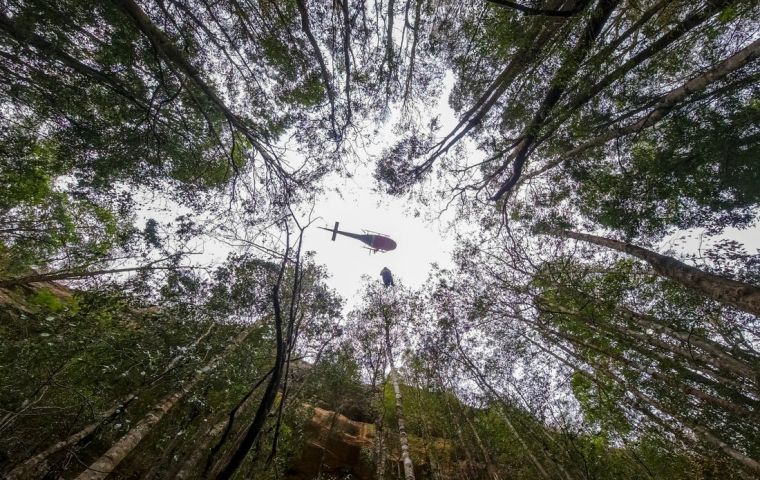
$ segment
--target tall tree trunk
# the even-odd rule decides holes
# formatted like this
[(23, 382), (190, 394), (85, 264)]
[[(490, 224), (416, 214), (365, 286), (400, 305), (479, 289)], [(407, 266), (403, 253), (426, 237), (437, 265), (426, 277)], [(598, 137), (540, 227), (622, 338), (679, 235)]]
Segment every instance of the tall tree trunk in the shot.
[(384, 480), (385, 474), (387, 456), (385, 442), (384, 413), (383, 405), (384, 394), (383, 390), (378, 390), (378, 397), (381, 401), (381, 406), (379, 410), (378, 416), (375, 421), (375, 442), (376, 480)]
[(169, 477), (176, 479), (188, 479), (197, 471), (200, 460), (211, 451), (209, 447), (213, 439), (217, 437), (227, 430), (231, 430), (233, 421), (240, 415), (247, 411), (254, 402), (256, 398), (253, 394), (258, 387), (264, 382), (273, 371), (273, 368), (256, 383), (245, 397), (233, 409), (228, 416), (211, 427), (196, 441), (189, 455), (187, 455), (184, 462), (176, 467)]
[[(730, 279), (706, 272), (686, 264), (678, 260), (632, 244), (598, 236), (565, 230), (557, 233), (557, 235), (591, 243), (632, 255), (650, 264), (656, 273), (715, 300), (735, 307), (749, 313), (760, 316), (760, 287)], [(756, 42), (760, 50), (760, 39)]]
[(386, 353), (390, 370), (390, 377), (394, 391), (395, 401), (395, 409), (397, 418), (399, 433), (399, 439), (405, 480), (415, 480), (413, 464), (409, 454), (409, 447), (404, 418), (402, 396), (399, 385), (397, 372), (393, 360), (389, 329), (386, 324)]
[(337, 138), (339, 134), (336, 125), (336, 114), (335, 101), (333, 87), (322, 52), (312, 30), (307, 7), (305, 0), (296, 0), (296, 4), (300, 15), (301, 21), (302, 29), (308, 40), (313, 50), (320, 69), (320, 73), (330, 105), (331, 113), (331, 124), (333, 132)]
[[(99, 420), (86, 426), (78, 432), (59, 442), (27, 460), (9, 473), (6, 479), (25, 478), (29, 479), (41, 477), (47, 472), (43, 465), (47, 458), (64, 449), (77, 444), (93, 434), (99, 426), (112, 417), (129, 403), (138, 398), (138, 392), (126, 396), (115, 406), (100, 416)], [(178, 366), (187, 354), (181, 354), (174, 357), (159, 375), (153, 378), (148, 385), (152, 385)], [(189, 347), (189, 351), (193, 350), (212, 332), (216, 325), (215, 323), (210, 323), (209, 328), (197, 338)]]
[[(439, 142), (435, 146), (429, 157), (421, 164), (415, 167), (415, 175), (420, 175), (430, 169), (437, 158), (444, 154), (462, 138), (480, 123), (528, 63), (538, 57), (540, 53), (558, 33), (561, 28), (556, 19), (543, 25), (536, 23), (525, 35), (531, 40), (513, 55), (510, 61), (470, 108), (461, 116), (456, 126)], [(552, 8), (559, 6), (563, 3), (559, 0), (552, 0), (547, 3), (547, 7)], [(564, 19), (559, 19), (561, 23)]]
[[(577, 317), (592, 327), (600, 331), (612, 332), (613, 337), (617, 335), (624, 339), (634, 339), (641, 340), (645, 345), (653, 344), (676, 356), (680, 356), (689, 361), (697, 361), (718, 371), (730, 372), (740, 378), (752, 381), (758, 374), (756, 364), (745, 362), (727, 353), (723, 346), (697, 336), (675, 331), (655, 320), (625, 308), (616, 308), (615, 313), (625, 320), (633, 322), (641, 330), (633, 330), (629, 326), (615, 322), (601, 322), (589, 314), (548, 301), (542, 297), (536, 297), (537, 304), (542, 311), (554, 313), (558, 312), (565, 315)], [(681, 347), (677, 342), (668, 344), (660, 335), (668, 336), (685, 344)], [(651, 329), (656, 335), (646, 332)], [(535, 324), (541, 329), (541, 324)]]
[[(512, 155), (512, 173), (491, 198), (494, 201), (498, 200), (516, 184), (522, 172), (523, 167), (537, 138), (539, 129), (543, 126), (549, 114), (562, 97), (581, 64), (593, 47), (602, 31), (603, 27), (618, 4), (620, 0), (600, 0), (597, 5), (579, 38), (578, 42), (560, 67), (554, 75), (549, 88), (530, 122), (524, 129), (521, 138)], [(498, 175), (507, 167), (510, 162), (506, 161), (498, 168), (494, 176)]]
[(591, 148), (599, 146), (617, 138), (636, 133), (657, 123), (670, 113), (677, 105), (681, 103), (690, 95), (701, 92), (710, 85), (720, 80), (754, 60), (760, 55), (760, 39), (720, 63), (708, 71), (695, 77), (661, 97), (652, 110), (639, 120), (629, 125), (610, 129), (609, 131), (587, 141), (552, 160), (548, 161), (544, 166), (524, 176), (523, 181), (537, 177), (585, 151)]
[(341, 10), (343, 17), (344, 28), (343, 35), (343, 41), (345, 77), (346, 113), (346, 125), (350, 125), (352, 121), (351, 93), (351, 45), (351, 24), (349, 16), (348, 0), (336, 0)]
[(100, 82), (116, 93), (127, 99), (135, 105), (145, 110), (151, 110), (144, 100), (139, 98), (117, 79), (112, 75), (98, 70), (77, 60), (55, 44), (49, 42), (43, 37), (18, 25), (8, 17), (0, 12), (0, 30), (5, 32), (23, 47), (33, 46), (42, 55), (57, 59), (64, 65), (82, 75)]
[[(255, 442), (259, 439), (268, 415), (274, 404), (280, 384), (286, 355), (286, 347), (283, 328), (283, 321), (280, 302), (279, 291), (283, 270), (281, 270), (277, 285), (273, 288), (272, 297), (274, 308), (276, 347), (276, 354), (275, 363), (268, 383), (253, 419), (248, 427), (242, 434), (241, 438), (234, 444), (231, 455), (227, 458), (220, 458), (209, 472), (205, 472), (207, 476), (211, 476), (218, 480), (226, 480), (232, 477), (240, 466)], [(291, 298), (292, 303), (296, 298)]]
[(47, 463), (47, 459), (59, 452), (75, 445), (89, 437), (105, 422), (112, 418), (130, 403), (137, 398), (134, 394), (130, 394), (100, 416), (97, 421), (91, 423), (69, 437), (54, 444), (43, 451), (29, 458), (21, 464), (17, 466), (3, 477), (6, 480), (18, 480), (23, 479), (30, 480), (43, 477), (48, 471)]
[(756, 413), (749, 409), (732, 401), (721, 398), (679, 380), (677, 376), (670, 374), (663, 374), (661, 365), (653, 366), (639, 365), (629, 358), (625, 358), (620, 354), (590, 343), (571, 335), (542, 326), (540, 331), (550, 339), (564, 340), (577, 347), (579, 346), (599, 353), (605, 357), (616, 361), (628, 368), (657, 380), (673, 389), (694, 397), (717, 408), (741, 417), (754, 415)]
[(229, 123), (233, 126), (250, 142), (252, 146), (261, 156), (267, 168), (272, 170), (273, 174), (281, 181), (286, 181), (290, 179), (290, 175), (279, 160), (273, 156), (258, 132), (249, 126), (249, 122), (235, 113), (225, 104), (211, 84), (202, 79), (201, 73), (186, 57), (182, 51), (174, 44), (169, 36), (155, 24), (140, 6), (133, 0), (112, 0), (134, 23), (150, 41), (155, 50), (165, 59), (178, 67), (203, 94), (224, 116)]
[[(586, 79), (591, 86), (579, 92), (561, 107), (561, 112), (554, 118), (553, 125), (544, 132), (537, 145), (549, 138), (576, 110), (586, 104), (605, 89), (622, 78), (628, 73), (646, 61), (660, 53), (691, 30), (708, 20), (715, 14), (726, 8), (731, 4), (733, 0), (718, 0), (709, 3), (706, 8), (701, 8), (685, 17), (680, 23), (595, 83), (596, 74)], [(673, 1), (668, 0), (659, 2), (648, 11), (626, 32), (595, 55), (597, 62), (606, 63), (608, 58), (612, 56), (617, 45), (645, 23), (652, 15)]]
[(707, 7), (692, 13), (673, 28), (608, 74), (596, 83), (569, 100), (563, 112), (564, 115), (568, 115), (586, 103), (627, 73), (664, 50), (692, 29), (700, 25), (731, 4), (732, 0), (717, 0), (709, 3)]
[(502, 397), (491, 385), (480, 370), (465, 353), (461, 345), (457, 335), (457, 345), (461, 356), (461, 360), (467, 369), (474, 374), (477, 383), (483, 391), (489, 393), (498, 403), (501, 406), (505, 422), (510, 431), (515, 437), (523, 448), (526, 454), (529, 458), (540, 474), (540, 477), (547, 480), (552, 478), (538, 459), (523, 437), (516, 428), (510, 419), (510, 406)]
[(228, 346), (202, 369), (195, 372), (191, 378), (187, 381), (176, 391), (164, 397), (140, 420), (122, 437), (113, 444), (107, 451), (75, 479), (77, 480), (98, 480), (106, 478), (147, 435), (152, 429), (181, 399), (205, 378), (207, 374), (215, 368), (226, 355), (233, 351), (246, 339), (253, 329), (248, 328), (233, 338)]
[(684, 84), (672, 90), (662, 97), (650, 112), (640, 120), (630, 125), (613, 129), (608, 132), (590, 140), (567, 152), (558, 159), (552, 162), (551, 165), (556, 165), (565, 159), (573, 157), (593, 147), (604, 144), (613, 139), (637, 132), (654, 125), (667, 115), (681, 102), (688, 96), (701, 91), (710, 85), (722, 79), (753, 61), (760, 55), (760, 38), (746, 47), (721, 62), (709, 70), (691, 79)]
[(482, 441), (475, 427), (475, 426), (469, 418), (466, 411), (463, 411), (460, 404), (460, 411), (474, 437), (484, 459), (489, 477), (493, 480), (501, 480), (500, 477), (488, 451)]
[[(582, 358), (576, 353), (559, 343), (554, 344), (571, 357), (589, 365), (594, 369), (597, 375), (602, 374), (615, 381), (627, 392), (633, 395), (635, 399), (654, 408), (670, 416), (675, 420), (693, 432), (704, 441), (718, 448), (725, 454), (733, 458), (752, 471), (760, 472), (760, 462), (744, 454), (718, 438), (706, 428), (696, 423), (680, 412), (676, 411), (674, 407), (664, 405), (656, 399), (644, 394), (622, 376), (593, 360)], [(678, 435), (679, 425), (664, 423), (665, 428)], [(582, 372), (583, 370), (575, 366), (576, 371)]]
[(51, 282), (61, 280), (68, 280), (97, 277), (97, 276), (128, 272), (152, 270), (168, 270), (172, 267), (158, 267), (152, 266), (155, 261), (145, 266), (95, 270), (91, 271), (75, 271), (69, 270), (56, 272), (35, 274), (21, 277), (7, 279), (0, 281), (0, 288), (7, 288), (41, 282)]
[(414, 23), (412, 27), (413, 37), (409, 58), (409, 65), (405, 82), (403, 97), (402, 102), (403, 106), (406, 107), (412, 92), (412, 83), (414, 75), (416, 52), (418, 42), (420, 23), (422, 0), (415, 0), (415, 16)]
[(670, 415), (689, 429), (693, 431), (696, 435), (719, 449), (725, 454), (733, 458), (749, 469), (760, 473), (760, 462), (746, 455), (718, 438), (703, 426), (696, 424), (689, 419), (676, 412), (671, 411), (655, 399), (645, 395), (636, 388), (627, 383), (624, 379), (608, 371), (614, 380), (619, 383), (638, 400), (650, 405), (654, 408)]
[(569, 10), (556, 10), (537, 8), (531, 7), (507, 0), (487, 0), (488, 2), (498, 6), (519, 11), (528, 16), (544, 16), (567, 17), (572, 16), (580, 11), (581, 7), (576, 7)]
[[(446, 409), (446, 412), (451, 422), (453, 423), (458, 440), (465, 455), (466, 469), (462, 466), (460, 461), (459, 467), (462, 475), (468, 478), (473, 471), (476, 464), (475, 460), (468, 446), (469, 442), (466, 441), (457, 415), (453, 411), (448, 399), (447, 390), (448, 387), (443, 380), (440, 372), (436, 372), (437, 374), (436, 378), (440, 389), (443, 393), (443, 404)], [(485, 460), (488, 465), (489, 462), (488, 457)], [(460, 412), (461, 410), (461, 405), (458, 405)], [(492, 480), (499, 480), (497, 477)], [(489, 473), (490, 471), (490, 464), (489, 466)]]
[[(755, 373), (746, 365), (738, 369), (736, 363), (727, 363), (719, 357), (708, 355), (690, 348), (683, 348), (675, 344), (667, 342), (659, 337), (641, 332), (611, 322), (601, 322), (585, 315), (584, 319), (589, 326), (593, 326), (598, 335), (605, 336), (615, 343), (624, 338), (630, 349), (663, 365), (669, 365), (676, 369), (687, 379), (721, 392), (740, 404), (750, 406), (755, 412), (760, 404), (743, 393), (749, 388), (748, 383), (755, 377)], [(568, 315), (582, 316), (579, 312), (559, 306), (553, 305), (552, 309)], [(545, 331), (547, 327), (540, 323), (519, 317), (519, 320), (534, 327), (540, 331)], [(724, 373), (732, 374), (737, 378), (730, 378)], [(540, 302), (546, 301), (537, 297)], [(654, 348), (658, 347), (661, 351)]]

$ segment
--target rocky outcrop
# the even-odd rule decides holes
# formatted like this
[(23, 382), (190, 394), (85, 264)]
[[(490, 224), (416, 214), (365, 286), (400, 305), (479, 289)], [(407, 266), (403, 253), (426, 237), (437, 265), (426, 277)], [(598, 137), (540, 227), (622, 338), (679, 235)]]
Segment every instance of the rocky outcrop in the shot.
[(342, 414), (314, 407), (314, 414), (306, 426), (305, 431), (306, 440), (300, 457), (290, 466), (286, 478), (292, 480), (310, 480), (318, 476), (320, 472), (324, 475), (334, 475), (340, 478), (350, 474), (352, 479), (369, 480), (373, 478), (372, 446), (375, 438), (375, 425), (352, 420)]
[[(313, 415), (306, 425), (304, 434), (306, 439), (299, 458), (292, 460), (284, 478), (288, 480), (311, 480), (319, 477), (321, 472), (323, 478), (334, 478), (358, 480), (374, 480), (376, 471), (374, 454), (375, 450), (376, 431), (374, 424), (353, 420), (341, 414), (320, 408), (313, 408)], [(414, 459), (414, 473), (417, 478), (429, 478), (431, 474), (431, 449), (436, 452), (432, 455), (437, 459), (435, 468), (438, 478), (461, 478), (462, 468), (468, 468), (471, 472), (473, 466), (462, 465), (463, 460), (453, 460), (452, 445), (444, 439), (436, 438), (431, 440), (427, 446), (420, 438), (410, 434), (409, 441), (411, 454)], [(389, 451), (386, 452), (386, 472), (395, 479), (403, 470), (400, 453), (397, 442), (388, 442)]]

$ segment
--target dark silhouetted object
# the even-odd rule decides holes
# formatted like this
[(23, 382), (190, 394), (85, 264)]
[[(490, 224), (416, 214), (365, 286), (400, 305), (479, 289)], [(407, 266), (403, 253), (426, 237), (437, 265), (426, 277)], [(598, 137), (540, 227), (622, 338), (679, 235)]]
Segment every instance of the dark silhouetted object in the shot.
[(384, 267), (381, 272), (380, 274), (383, 280), (385, 287), (392, 286), (394, 285), (392, 274), (390, 270), (386, 267)]
[(339, 222), (336, 222), (332, 229), (324, 227), (317, 227), (327, 231), (332, 232), (332, 241), (336, 240), (337, 235), (341, 235), (356, 239), (366, 244), (369, 247), (365, 247), (371, 252), (375, 253), (379, 251), (384, 252), (394, 250), (397, 246), (396, 242), (386, 235), (366, 230), (364, 234), (351, 233), (338, 230)]

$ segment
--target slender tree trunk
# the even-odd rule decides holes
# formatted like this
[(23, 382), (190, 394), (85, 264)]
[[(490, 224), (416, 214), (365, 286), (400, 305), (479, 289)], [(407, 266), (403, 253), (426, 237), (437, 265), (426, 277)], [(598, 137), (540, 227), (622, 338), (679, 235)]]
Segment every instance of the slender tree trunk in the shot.
[(409, 447), (404, 418), (402, 396), (398, 380), (398, 376), (393, 359), (390, 338), (389, 329), (386, 325), (386, 353), (390, 370), (390, 377), (394, 391), (395, 399), (395, 408), (398, 424), (401, 454), (404, 470), (404, 476), (405, 480), (415, 480), (414, 469), (412, 461), (409, 454)]
[(197, 468), (204, 455), (208, 453), (210, 442), (222, 433), (226, 428), (228, 421), (225, 419), (217, 423), (207, 430), (200, 442), (194, 445), (193, 449), (189, 454), (177, 473), (172, 478), (179, 480), (184, 480), (192, 478), (197, 471)]
[(98, 81), (104, 84), (110, 89), (144, 110), (150, 109), (144, 100), (139, 98), (124, 85), (111, 75), (98, 70), (77, 60), (55, 45), (49, 42), (45, 38), (23, 28), (19, 26), (7, 16), (0, 14), (0, 31), (4, 31), (22, 46), (32, 45), (42, 55), (48, 55), (59, 60), (63, 64), (80, 74)]
[(351, 32), (351, 24), (349, 16), (348, 0), (337, 0), (341, 10), (343, 17), (344, 24), (343, 41), (345, 76), (345, 85), (344, 89), (346, 97), (346, 126), (352, 123), (352, 116), (351, 97), (350, 93), (351, 89)]
[(140, 420), (122, 437), (118, 440), (99, 458), (77, 477), (77, 480), (98, 480), (106, 478), (147, 435), (157, 423), (165, 417), (179, 401), (199, 383), (220, 363), (221, 359), (234, 350), (245, 340), (252, 330), (250, 328), (245, 330), (232, 339), (228, 346), (202, 369), (195, 372), (191, 378), (187, 381), (176, 391), (164, 397)]
[(185, 56), (181, 50), (176, 46), (163, 30), (158, 27), (134, 0), (112, 0), (135, 24), (151, 42), (153, 46), (162, 57), (178, 67), (204, 95), (207, 99), (219, 109), (230, 124), (236, 128), (251, 144), (254, 149), (260, 154), (264, 162), (280, 180), (287, 180), (290, 176), (285, 170), (280, 161), (273, 156), (255, 131), (249, 126), (248, 122), (233, 112), (219, 96), (213, 87), (202, 78), (201, 73)]
[[(538, 130), (543, 126), (549, 114), (559, 101), (575, 75), (580, 65), (595, 44), (597, 39), (601, 33), (603, 27), (618, 4), (620, 0), (600, 0), (579, 38), (578, 42), (553, 77), (550, 86), (530, 123), (525, 127), (521, 136), (522, 139), (515, 148), (513, 155), (511, 175), (499, 188), (490, 200), (497, 201), (516, 184), (522, 172), (523, 167), (530, 153), (538, 134)], [(496, 176), (506, 168), (509, 162), (505, 162), (497, 171)]]
[[(735, 307), (749, 313), (760, 316), (760, 287), (726, 278), (697, 269), (678, 260), (632, 244), (598, 236), (565, 230), (557, 233), (556, 235), (583, 241), (601, 246), (632, 255), (650, 264), (656, 273), (715, 300)], [(755, 42), (760, 50), (760, 40)]]
[[(586, 317), (587, 323), (595, 328), (598, 333), (605, 336), (614, 342), (618, 342), (622, 338), (629, 340), (628, 347), (646, 357), (653, 359), (664, 365), (671, 365), (687, 378), (695, 382), (723, 392), (727, 396), (743, 405), (750, 406), (755, 412), (758, 408), (758, 402), (748, 397), (743, 393), (748, 387), (743, 381), (753, 379), (754, 373), (745, 365), (742, 369), (734, 370), (731, 364), (727, 364), (720, 359), (692, 349), (688, 349), (669, 343), (658, 337), (635, 331), (615, 323), (599, 322), (592, 318)], [(581, 315), (577, 312), (554, 305), (553, 309), (569, 315)], [(540, 331), (547, 329), (544, 325), (524, 319), (520, 320), (534, 326)], [(736, 375), (739, 379), (726, 377), (725, 372)], [(679, 363), (678, 358), (683, 359), (686, 364)], [(651, 348), (657, 346), (661, 351)]]
[(653, 126), (673, 110), (676, 105), (692, 94), (702, 91), (708, 86), (724, 78), (734, 71), (738, 70), (756, 59), (760, 54), (760, 38), (746, 47), (721, 62), (709, 70), (693, 78), (681, 86), (667, 93), (661, 99), (647, 115), (640, 120), (627, 126), (613, 129), (608, 132), (590, 140), (569, 151), (550, 164), (556, 165), (565, 159), (573, 157), (593, 147), (604, 144), (613, 139), (637, 132), (645, 128)]
[[(107, 420), (111, 418), (121, 409), (134, 400), (138, 398), (137, 393), (132, 393), (124, 398), (115, 406), (101, 416), (99, 420), (88, 425), (81, 430), (62, 441), (58, 442), (42, 452), (32, 457), (17, 467), (6, 476), (7, 479), (24, 478), (30, 479), (43, 476), (46, 472), (43, 463), (50, 456), (64, 449), (74, 445), (80, 442), (95, 432), (95, 430)], [(173, 370), (186, 355), (177, 355), (170, 362), (163, 371), (150, 382), (150, 386)], [(200, 342), (210, 335), (217, 324), (211, 323), (208, 329), (193, 342), (190, 346), (190, 350), (195, 349)]]
[[(383, 66), (387, 61), (388, 67), (388, 76), (386, 79), (386, 94), (389, 99), (391, 93), (391, 85), (392, 81), (395, 77), (395, 71), (396, 69), (394, 59), (393, 27), (394, 23), (394, 0), (388, 0), (387, 11), (387, 24), (385, 52), (385, 57), (383, 62)], [(381, 66), (381, 73), (383, 69)]]
[[(647, 344), (653, 344), (672, 354), (682, 357), (690, 361), (697, 361), (714, 369), (732, 373), (738, 377), (753, 381), (758, 373), (754, 366), (732, 356), (725, 352), (720, 345), (712, 343), (695, 335), (690, 336), (681, 332), (677, 332), (662, 324), (630, 310), (623, 308), (618, 308), (615, 312), (624, 319), (632, 322), (643, 331), (638, 331), (617, 322), (601, 322), (589, 315), (574, 309), (567, 308), (550, 302), (541, 297), (535, 297), (541, 304), (540, 308), (546, 312), (559, 312), (565, 315), (578, 317), (590, 326), (602, 331), (607, 331), (627, 339), (637, 339)], [(673, 344), (667, 342), (659, 336), (663, 334), (687, 344), (685, 349), (677, 343)], [(653, 330), (657, 335), (645, 332), (649, 329)]]
[(412, 84), (414, 73), (417, 46), (419, 35), (421, 8), (423, 0), (415, 0), (415, 16), (414, 23), (412, 28), (413, 32), (413, 38), (409, 58), (409, 65), (405, 82), (402, 104), (406, 107), (412, 92)]
[(212, 441), (225, 431), (231, 429), (233, 420), (250, 408), (256, 398), (253, 394), (258, 387), (266, 380), (273, 370), (270, 370), (255, 384), (251, 390), (232, 411), (228, 417), (218, 422), (206, 431), (195, 443), (190, 453), (182, 464), (170, 476), (170, 478), (181, 479), (190, 479), (198, 470), (201, 459), (210, 452), (209, 447)]
[[(704, 427), (695, 423), (680, 413), (668, 408), (655, 399), (644, 394), (624, 378), (592, 360), (582, 358), (561, 344), (556, 343), (559, 348), (570, 356), (591, 366), (597, 373), (601, 372), (617, 383), (638, 400), (670, 416), (708, 443), (718, 448), (725, 454), (733, 458), (751, 470), (760, 472), (760, 462), (744, 454), (718, 438)], [(677, 425), (667, 425), (666, 429), (676, 434), (679, 429)]]
[(20, 285), (27, 285), (31, 283), (44, 282), (51, 282), (61, 280), (79, 279), (112, 274), (138, 271), (153, 270), (164, 270), (171, 267), (155, 267), (147, 264), (146, 266), (96, 270), (90, 271), (69, 271), (46, 273), (37, 274), (21, 277), (8, 279), (0, 281), (0, 288), (7, 288)]
[[(236, 442), (229, 458), (220, 458), (207, 474), (218, 480), (226, 480), (232, 477), (240, 466), (255, 442), (259, 439), (268, 415), (275, 402), (281, 381), (286, 352), (286, 347), (283, 328), (283, 322), (279, 294), (280, 283), (282, 278), (282, 269), (277, 284), (273, 289), (272, 296), (274, 308), (276, 344), (276, 354), (275, 363), (269, 381), (253, 419), (248, 427), (242, 434), (240, 440)], [(291, 302), (296, 301), (292, 297)]]
[[(468, 133), (479, 124), (508, 88), (519, 73), (523, 70), (527, 63), (534, 60), (545, 46), (558, 34), (559, 28), (558, 21), (565, 21), (561, 19), (555, 19), (547, 25), (534, 25), (525, 37), (535, 38), (515, 53), (509, 62), (473, 105), (461, 117), (457, 124), (441, 141), (436, 144), (435, 149), (425, 162), (415, 168), (415, 174), (420, 175), (430, 169), (436, 159), (445, 153)], [(561, 5), (561, 1), (554, 0), (549, 2), (547, 6), (551, 8)]]
[(747, 359), (731, 354), (726, 347), (709, 339), (676, 330), (659, 322), (655, 319), (624, 308), (617, 309), (621, 315), (630, 319), (644, 329), (651, 329), (655, 332), (669, 336), (682, 342), (690, 348), (695, 347), (700, 349), (716, 360), (716, 365), (721, 366), (727, 370), (738, 372), (743, 376), (754, 377), (760, 369), (760, 358), (751, 358), (751, 353)]
[(334, 93), (333, 88), (324, 58), (318, 43), (312, 31), (307, 6), (304, 0), (296, 0), (296, 4), (300, 15), (302, 28), (313, 50), (320, 68), (320, 72), (331, 109), (331, 123), (334, 134), (338, 135), (336, 124), (336, 113)]
[(692, 29), (700, 25), (733, 2), (731, 0), (710, 1), (707, 8), (701, 9), (689, 15), (677, 25), (655, 41), (608, 74), (595, 84), (568, 101), (567, 105), (563, 110), (563, 115), (568, 115), (586, 103), (626, 74), (646, 61), (664, 50)]
[(480, 370), (466, 355), (460, 344), (458, 346), (461, 355), (461, 359), (468, 370), (469, 370), (476, 376), (476, 382), (484, 392), (488, 392), (498, 403), (502, 407), (503, 417), (507, 426), (512, 434), (515, 436), (529, 458), (540, 474), (541, 478), (550, 479), (551, 477), (536, 456), (523, 437), (516, 428), (509, 417), (509, 406), (499, 393), (492, 387)]
[(528, 16), (544, 16), (565, 17), (569, 17), (579, 12), (581, 8), (577, 7), (569, 10), (556, 10), (535, 8), (507, 0), (487, 0), (488, 2), (498, 6), (519, 11)]
[(541, 331), (548, 337), (564, 340), (576, 346), (580, 346), (597, 352), (610, 359), (614, 360), (631, 369), (655, 379), (673, 389), (696, 398), (717, 408), (733, 414), (739, 417), (752, 416), (757, 413), (732, 401), (721, 398), (678, 380), (675, 376), (663, 374), (660, 366), (641, 366), (633, 363), (631, 359), (624, 358), (619, 354), (564, 333), (548, 328), (542, 328)]
[(641, 393), (638, 389), (629, 385), (622, 379), (616, 375), (612, 374), (610, 375), (639, 400), (657, 409), (670, 415), (708, 443), (718, 448), (725, 454), (733, 458), (746, 467), (756, 472), (760, 472), (760, 462), (744, 454), (715, 436), (709, 430), (702, 426), (694, 423), (690, 420), (677, 413), (668, 410), (664, 406), (654, 399)]
[(53, 455), (65, 449), (73, 446), (84, 440), (94, 433), (102, 424), (112, 418), (130, 403), (137, 398), (134, 394), (130, 394), (113, 407), (101, 415), (98, 420), (86, 426), (71, 436), (52, 445), (43, 451), (31, 457), (5, 475), (4, 480), (18, 480), (23, 479), (30, 480), (43, 477), (48, 472), (47, 463), (47, 459)]
[[(376, 480), (384, 480), (385, 474), (387, 454), (386, 456), (385, 436), (383, 407), (381, 410), (375, 422), (376, 429), (375, 430), (375, 448), (376, 452), (375, 456), (376, 462)], [(385, 403), (381, 401), (384, 397), (382, 389), (378, 394), (382, 404)]]
[(501, 480), (495, 466), (476, 429), (466, 412), (462, 411), (462, 414), (479, 448), (486, 464), (488, 474), (492, 480)]
[(460, 423), (457, 417), (453, 411), (448, 400), (447, 388), (439, 374), (437, 378), (439, 387), (443, 393), (443, 403), (446, 409), (448, 416), (454, 425), (457, 437), (466, 457), (466, 467), (470, 472), (466, 471), (460, 464), (460, 470), (468, 479), (475, 466), (475, 461), (468, 447), (468, 443), (465, 439)]
[[(563, 105), (559, 114), (554, 117), (552, 126), (548, 127), (536, 144), (541, 144), (548, 138), (579, 108), (586, 104), (605, 89), (620, 79), (643, 63), (664, 50), (694, 28), (700, 25), (709, 19), (715, 14), (731, 4), (732, 0), (717, 0), (709, 3), (706, 8), (701, 8), (689, 15), (677, 25), (655, 41), (634, 55), (600, 80), (592, 84), (595, 76), (587, 79), (591, 86), (577, 94)], [(595, 55), (595, 61), (605, 63), (620, 43), (644, 24), (652, 15), (672, 2), (672, 0), (662, 0), (649, 10), (627, 31), (618, 38)], [(530, 174), (531, 178), (535, 176), (535, 172)]]

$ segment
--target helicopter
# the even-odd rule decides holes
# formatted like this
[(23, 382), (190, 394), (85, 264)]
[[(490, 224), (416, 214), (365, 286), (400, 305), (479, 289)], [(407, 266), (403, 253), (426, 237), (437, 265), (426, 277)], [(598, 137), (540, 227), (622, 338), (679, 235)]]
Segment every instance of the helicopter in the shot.
[(395, 249), (397, 245), (395, 241), (390, 238), (386, 235), (375, 232), (364, 230), (364, 234), (351, 233), (338, 230), (339, 222), (335, 222), (334, 228), (317, 227), (321, 229), (332, 232), (332, 240), (335, 241), (338, 234), (356, 239), (368, 245), (367, 249), (372, 253), (389, 251)]

